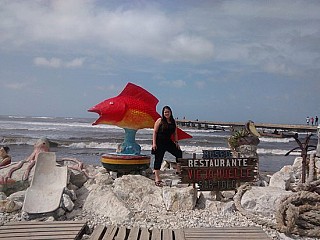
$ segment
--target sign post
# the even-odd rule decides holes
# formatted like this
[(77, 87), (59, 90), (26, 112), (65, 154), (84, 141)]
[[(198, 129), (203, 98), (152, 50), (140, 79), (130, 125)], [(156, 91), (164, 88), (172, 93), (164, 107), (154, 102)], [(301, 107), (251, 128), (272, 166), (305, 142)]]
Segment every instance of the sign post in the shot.
[(200, 191), (218, 191), (235, 190), (243, 182), (251, 182), (256, 180), (258, 175), (258, 158), (248, 157), (249, 158), (241, 157), (233, 157), (231, 150), (204, 150), (202, 159), (197, 159), (195, 156), (191, 159), (180, 159), (182, 172), (181, 174), (182, 180), (181, 178), (182, 183), (195, 184)]

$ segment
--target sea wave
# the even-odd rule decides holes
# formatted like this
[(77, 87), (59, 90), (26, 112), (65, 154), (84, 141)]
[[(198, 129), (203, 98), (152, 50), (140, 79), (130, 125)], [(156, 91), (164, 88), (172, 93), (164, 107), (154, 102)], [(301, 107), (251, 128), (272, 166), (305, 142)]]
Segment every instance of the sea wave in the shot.
[[(289, 150), (279, 149), (270, 149), (262, 148), (258, 148), (257, 151), (258, 154), (273, 155), (282, 155), (284, 156), (288, 151)], [(290, 155), (301, 155), (301, 153), (297, 152), (291, 152)]]
[(293, 138), (276, 138), (266, 137), (262, 137), (260, 138), (259, 138), (261, 142), (268, 142), (273, 143), (271, 142), (278, 143), (287, 143), (295, 141), (295, 139)]
[(90, 143), (82, 142), (77, 142), (79, 143), (74, 143), (67, 145), (63, 145), (60, 147), (77, 148), (83, 149), (88, 148), (107, 149), (117, 149), (117, 147), (119, 143), (107, 143), (89, 142)]

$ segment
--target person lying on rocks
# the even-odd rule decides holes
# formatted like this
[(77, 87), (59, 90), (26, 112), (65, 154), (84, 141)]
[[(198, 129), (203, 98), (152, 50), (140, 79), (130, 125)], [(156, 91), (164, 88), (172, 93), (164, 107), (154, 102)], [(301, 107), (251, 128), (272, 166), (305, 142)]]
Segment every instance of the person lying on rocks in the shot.
[(34, 161), (36, 160), (39, 153), (42, 152), (49, 152), (50, 148), (50, 145), (48, 139), (44, 138), (40, 138), (34, 145), (34, 150), (31, 155), (27, 158), (27, 161)]
[(11, 156), (8, 154), (10, 150), (10, 148), (6, 146), (0, 148), (0, 167), (8, 165), (11, 163)]

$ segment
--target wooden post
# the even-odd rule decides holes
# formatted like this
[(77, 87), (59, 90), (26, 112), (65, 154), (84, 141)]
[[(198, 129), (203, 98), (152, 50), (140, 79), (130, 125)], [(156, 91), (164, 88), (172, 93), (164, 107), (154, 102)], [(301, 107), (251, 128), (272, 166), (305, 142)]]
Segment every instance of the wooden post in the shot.
[[(193, 159), (196, 159), (196, 153), (193, 153)], [(193, 184), (193, 188), (195, 188), (196, 187), (194, 182)]]

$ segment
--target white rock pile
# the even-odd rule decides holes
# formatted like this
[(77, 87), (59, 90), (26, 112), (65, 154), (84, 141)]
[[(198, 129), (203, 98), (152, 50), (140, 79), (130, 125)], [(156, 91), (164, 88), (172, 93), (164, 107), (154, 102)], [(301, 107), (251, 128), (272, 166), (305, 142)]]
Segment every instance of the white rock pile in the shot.
[[(178, 183), (178, 177), (172, 169), (164, 169), (161, 174), (162, 178), (169, 186), (159, 187), (155, 186), (152, 176), (132, 175), (125, 175), (114, 179), (111, 174), (101, 167), (85, 166), (93, 178), (88, 179), (84, 174), (73, 170), (69, 170), (70, 181), (62, 197), (60, 208), (53, 213), (31, 216), (21, 211), (24, 199), (25, 190), (10, 193), (0, 192), (0, 225), (12, 221), (23, 221), (34, 219), (45, 221), (52, 220), (86, 220), (91, 229), (100, 224), (113, 225), (123, 225), (129, 228), (136, 226), (147, 228), (190, 228), (248, 226), (260, 226), (271, 239), (316, 239), (297, 236), (289, 236), (267, 227), (260, 225), (240, 214), (237, 210), (233, 198), (236, 191), (229, 191), (217, 193), (213, 192), (199, 192), (191, 186), (184, 185)], [(249, 190), (243, 196), (241, 200), (242, 207), (251, 212), (258, 215), (268, 221), (275, 222), (275, 214), (280, 199), (284, 196), (291, 194), (290, 186), (299, 180), (299, 163), (301, 159), (297, 158), (293, 166), (287, 166), (271, 176), (264, 176)], [(85, 234), (84, 239), (89, 237)], [(217, 201), (217, 197), (222, 200)]]

